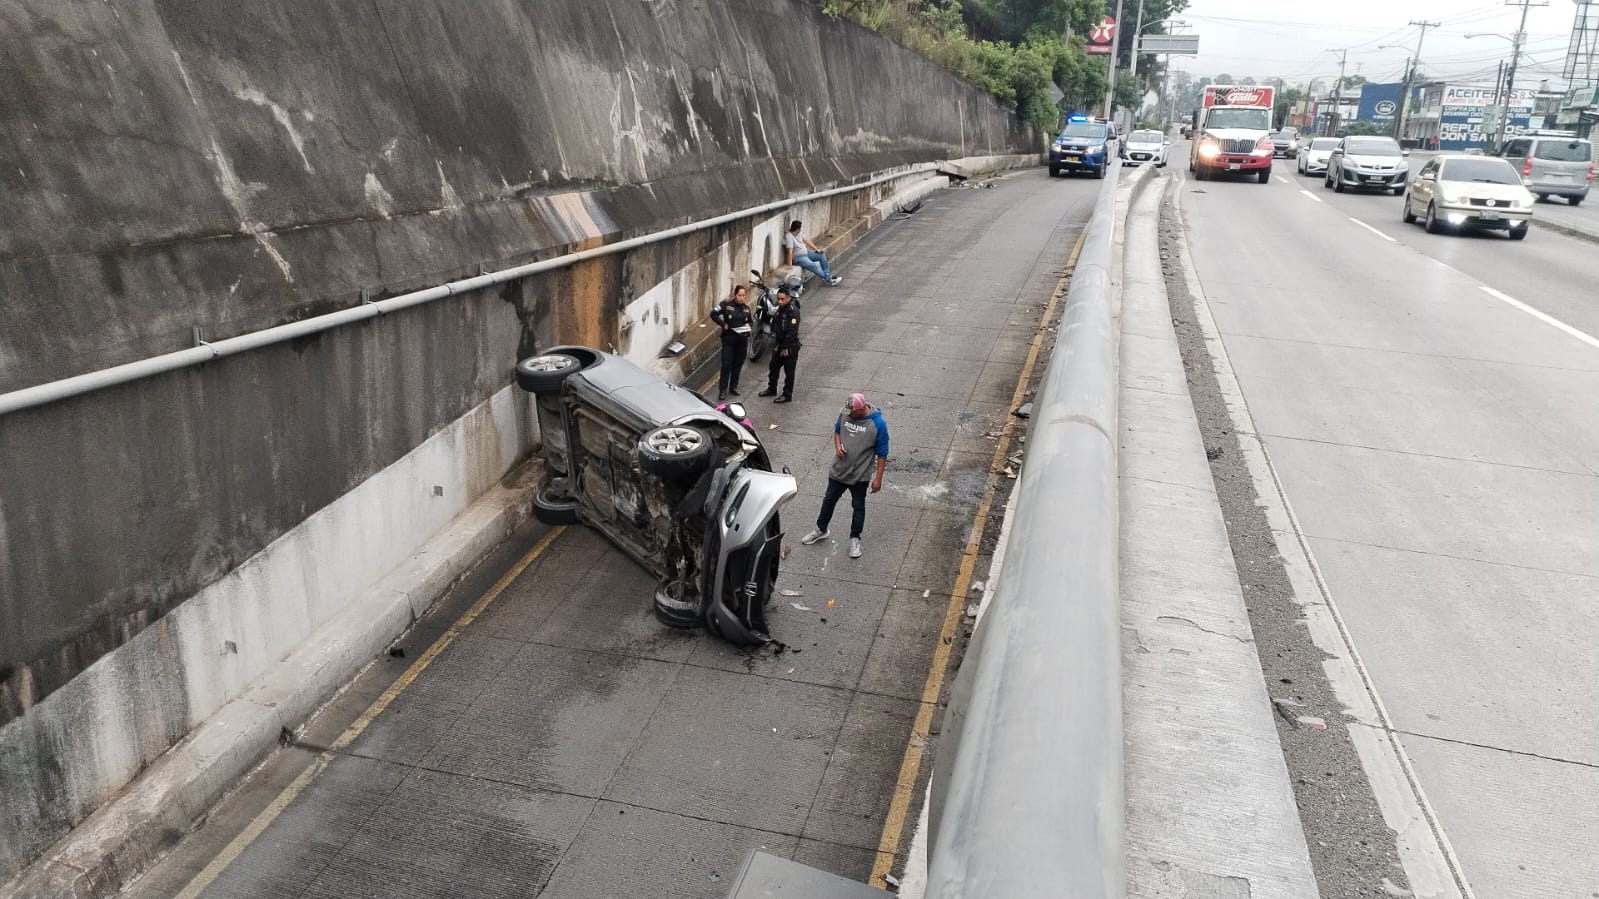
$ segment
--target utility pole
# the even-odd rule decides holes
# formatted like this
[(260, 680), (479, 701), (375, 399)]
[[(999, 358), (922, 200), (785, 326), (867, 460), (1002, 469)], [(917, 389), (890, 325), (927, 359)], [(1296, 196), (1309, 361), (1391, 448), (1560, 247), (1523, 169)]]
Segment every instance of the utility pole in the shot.
[(1520, 52), (1526, 37), (1525, 24), (1529, 8), (1533, 6), (1548, 6), (1547, 2), (1535, 3), (1530, 0), (1506, 0), (1506, 5), (1519, 5), (1522, 9), (1520, 23), (1513, 42), (1513, 52), (1506, 71), (1505, 99), (1492, 151), (1497, 152), (1503, 144), (1509, 117), (1509, 109), (1514, 97), (1514, 79)]
[(1348, 49), (1327, 51), (1341, 53), (1338, 79), (1335, 85), (1333, 109), (1329, 118), (1329, 137), (1335, 137), (1341, 122), (1341, 112), (1342, 94)]
[(1415, 69), (1419, 66), (1424, 39), (1427, 29), (1441, 27), (1439, 22), (1418, 21), (1412, 20), (1409, 24), (1420, 28), (1415, 54), (1407, 64), (1395, 124), (1395, 132), (1394, 136), (1397, 141), (1403, 141), (1404, 137), (1403, 127)]
[(1133, 49), (1130, 70), (1130, 77), (1136, 79), (1139, 62), (1139, 42), (1141, 38), (1144, 0), (1139, 0), (1137, 9), (1135, 30), (1133, 34)]
[(1108, 79), (1105, 97), (1105, 116), (1107, 120), (1114, 120), (1114, 93), (1119, 52), (1119, 46), (1123, 32), (1122, 17), (1122, 0), (1117, 0), (1115, 20), (1111, 51), (1108, 64)]

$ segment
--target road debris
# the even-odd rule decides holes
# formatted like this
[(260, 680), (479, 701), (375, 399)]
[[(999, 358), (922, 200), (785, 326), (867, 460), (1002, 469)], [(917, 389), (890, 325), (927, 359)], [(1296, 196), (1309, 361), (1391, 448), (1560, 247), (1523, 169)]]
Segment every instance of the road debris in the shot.
[(973, 581), (969, 588), (969, 592), (980, 593), (986, 591), (986, 583), (983, 581)]
[(966, 607), (965, 614), (968, 619), (977, 619), (979, 612), (979, 607), (975, 603)]
[(835, 606), (836, 602), (836, 598), (829, 598), (826, 603), (827, 607), (831, 609)]
[(900, 885), (900, 880), (892, 874), (885, 874), (884, 877), (886, 883), (891, 886), (897, 889)]
[(785, 544), (782, 548), (780, 558), (783, 560), (787, 560), (790, 556), (792, 552), (792, 546)]
[(803, 592), (801, 591), (789, 589), (780, 589), (780, 594), (786, 597), (796, 597), (803, 596)]
[(808, 612), (813, 611), (813, 609), (801, 603), (795, 602), (790, 602), (791, 607), (798, 611)]
[(929, 589), (924, 589), (921, 597), (925, 599), (930, 597), (931, 592), (929, 587)]
[(1017, 417), (1024, 419), (1030, 418), (1033, 407), (1033, 402), (1026, 402), (1012, 412), (1012, 414)]
[(1311, 716), (1299, 716), (1294, 720), (1298, 723), (1318, 730), (1326, 730), (1326, 725), (1323, 719)]

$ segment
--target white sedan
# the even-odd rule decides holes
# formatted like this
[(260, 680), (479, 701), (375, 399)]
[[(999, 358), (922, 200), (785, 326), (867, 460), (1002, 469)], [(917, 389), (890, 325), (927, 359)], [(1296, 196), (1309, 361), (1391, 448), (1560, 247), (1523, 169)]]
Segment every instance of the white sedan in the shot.
[(1167, 149), (1169, 143), (1162, 132), (1151, 129), (1144, 129), (1131, 132), (1124, 140), (1123, 155), (1123, 165), (1135, 166), (1145, 162), (1152, 162), (1158, 167), (1164, 167), (1167, 163)]
[(1302, 148), (1298, 155), (1297, 164), (1298, 173), (1302, 175), (1326, 175), (1329, 158), (1332, 152), (1340, 143), (1338, 138), (1323, 138), (1312, 139), (1307, 146)]

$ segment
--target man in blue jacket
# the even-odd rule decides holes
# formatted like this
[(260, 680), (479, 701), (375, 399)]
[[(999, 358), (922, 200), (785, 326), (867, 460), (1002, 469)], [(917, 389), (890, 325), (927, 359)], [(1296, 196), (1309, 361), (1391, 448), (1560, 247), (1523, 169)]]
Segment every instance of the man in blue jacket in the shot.
[(851, 493), (852, 507), (849, 557), (858, 559), (863, 553), (861, 538), (865, 521), (865, 499), (869, 483), (872, 494), (880, 491), (889, 451), (888, 429), (880, 411), (868, 403), (862, 393), (853, 393), (835, 423), (834, 433), (835, 457), (815, 528), (801, 540), (808, 546), (830, 537), (828, 527), (837, 503), (846, 489)]

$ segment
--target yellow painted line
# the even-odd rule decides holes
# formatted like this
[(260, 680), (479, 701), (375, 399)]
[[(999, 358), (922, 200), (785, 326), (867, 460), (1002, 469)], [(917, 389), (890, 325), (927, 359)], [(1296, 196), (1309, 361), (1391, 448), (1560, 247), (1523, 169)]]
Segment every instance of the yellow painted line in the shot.
[[(968, 590), (996, 490), (997, 480), (991, 480), (974, 517), (971, 535), (964, 550), (932, 662), (925, 680), (918, 711), (904, 755), (877, 849), (869, 884), (881, 888), (887, 888), (886, 876), (892, 869), (914, 795), (933, 716), (942, 690), (957, 629), (963, 619)], [(1038, 358), (1046, 332), (1044, 328), (1051, 319), (1065, 291), (1069, 274), (1061, 279), (1045, 310), (1025, 361), (1009, 409), (1016, 409), (1020, 405)], [(1015, 422), (1008, 414), (990, 466), (991, 473), (999, 468), (1007, 457)], [(1086, 228), (1079, 236), (1068, 260), (1068, 272), (1074, 270), (1086, 236)]]
[(328, 765), (340, 751), (353, 743), (376, 718), (477, 618), (535, 561), (564, 533), (564, 525), (553, 528), (442, 634), (324, 751), (281, 792), (203, 869), (176, 895), (175, 899), (195, 899), (247, 848), (257, 839)]

